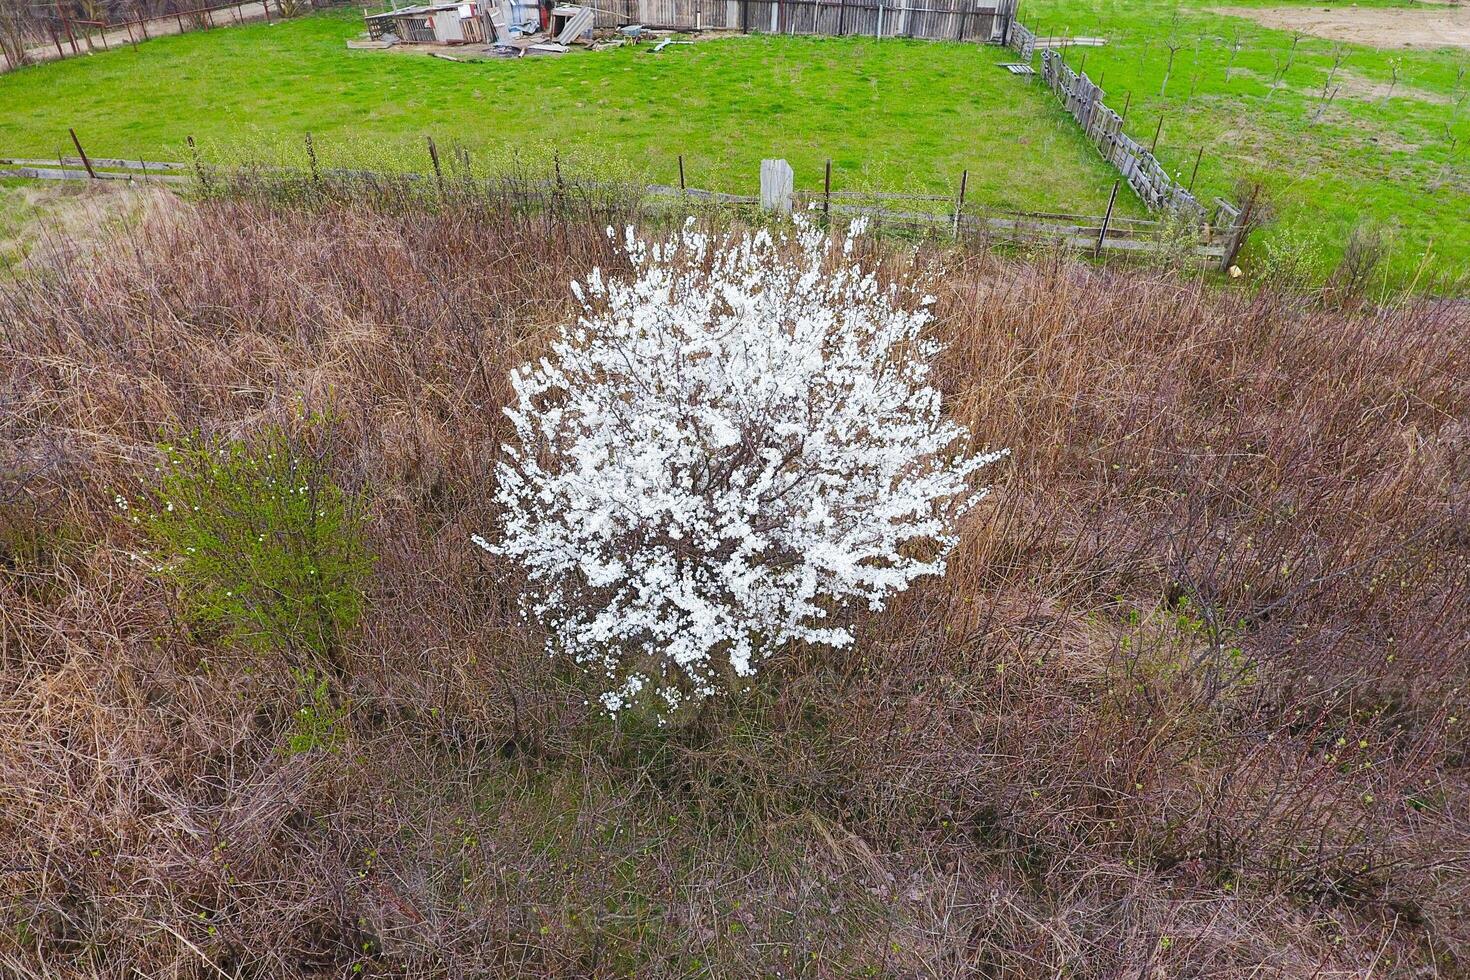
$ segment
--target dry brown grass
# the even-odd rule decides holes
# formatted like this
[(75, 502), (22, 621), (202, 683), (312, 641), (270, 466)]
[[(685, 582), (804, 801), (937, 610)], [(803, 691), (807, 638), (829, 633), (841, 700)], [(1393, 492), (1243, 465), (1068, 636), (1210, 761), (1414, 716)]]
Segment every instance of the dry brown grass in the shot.
[[(535, 354), (570, 308), (567, 280), (618, 261), (595, 220), (484, 211), (413, 215), (351, 204), (301, 211), (222, 202), (161, 210), (93, 256), (61, 254), (49, 269), (0, 289), (0, 972), (29, 976), (186, 977), (404, 976), (1398, 976), (1463, 973), (1470, 958), (1466, 657), (1470, 636), (1470, 324), (1462, 307), (1427, 304), (1345, 315), (1297, 299), (1072, 263), (922, 252), (915, 261), (936, 274), (948, 404), (988, 444), (1016, 449), (990, 505), (972, 521), (949, 573), (861, 624), (857, 648), (837, 656), (794, 651), (750, 693), (673, 734), (600, 720), (583, 705), (586, 694), (512, 612), (516, 581), (466, 540), (495, 522), (488, 500), (509, 367)], [(341, 437), (335, 472), (367, 509), (376, 569), (351, 658), (349, 739), (337, 753), (281, 754), (285, 670), (194, 634), (142, 562), (111, 495), (151, 471), (156, 439), (191, 428), (231, 434), (290, 419), (298, 402), (334, 412)], [(871, 257), (897, 269), (911, 260), (875, 245)]]

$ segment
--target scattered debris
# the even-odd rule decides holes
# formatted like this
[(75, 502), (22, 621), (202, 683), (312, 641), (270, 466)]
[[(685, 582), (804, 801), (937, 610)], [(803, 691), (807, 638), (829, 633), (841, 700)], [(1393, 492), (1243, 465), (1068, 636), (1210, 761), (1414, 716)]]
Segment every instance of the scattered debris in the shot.
[[(404, 52), (426, 53), (444, 60), (457, 61), (563, 55), (579, 44), (597, 52), (640, 42), (647, 37), (660, 39), (652, 51), (661, 52), (671, 44), (694, 44), (688, 32), (647, 28), (641, 24), (597, 28), (597, 15), (603, 8), (574, 3), (559, 3), (548, 9), (536, 0), (442, 0), (365, 15), (367, 37), (347, 41), (348, 48), (371, 50), (396, 48)], [(460, 56), (424, 49), (430, 46), (459, 46)]]
[(1006, 69), (1016, 75), (1035, 75), (1036, 73), (1031, 64), (1021, 63), (1001, 63), (999, 66)]
[(556, 44), (567, 45), (591, 31), (595, 18), (594, 10), (590, 7), (563, 4), (554, 7), (551, 13), (551, 22)]

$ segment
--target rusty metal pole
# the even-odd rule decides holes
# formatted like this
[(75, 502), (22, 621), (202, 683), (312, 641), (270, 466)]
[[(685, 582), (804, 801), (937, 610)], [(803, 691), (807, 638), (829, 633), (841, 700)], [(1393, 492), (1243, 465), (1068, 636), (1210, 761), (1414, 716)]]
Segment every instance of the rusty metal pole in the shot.
[(832, 166), (832, 160), (828, 158), (825, 165), (824, 188), (824, 202), (823, 206), (824, 216), (824, 223), (830, 225), (831, 188)]
[(1121, 182), (1121, 177), (1115, 181), (1103, 220), (1098, 240), (1094, 249), (1094, 258), (1100, 256)]
[(438, 155), (436, 146), (432, 136), (426, 136), (429, 154), (434, 172), (439, 193), (441, 199), (445, 198), (445, 188), (440, 160)]
[(76, 133), (74, 128), (69, 128), (69, 133), (86, 170), (91, 179), (99, 179)]

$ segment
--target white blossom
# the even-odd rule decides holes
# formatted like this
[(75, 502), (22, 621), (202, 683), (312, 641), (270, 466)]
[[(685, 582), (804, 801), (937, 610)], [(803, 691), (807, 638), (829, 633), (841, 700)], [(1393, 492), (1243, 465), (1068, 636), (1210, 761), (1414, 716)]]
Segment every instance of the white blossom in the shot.
[(875, 611), (919, 576), (942, 574), (955, 540), (954, 519), (988, 492), (973, 485), (974, 472), (1005, 454), (968, 452), (969, 431), (942, 417), (939, 393), (926, 382), (937, 344), (920, 335), (930, 316), (851, 262), (851, 238), (835, 253), (812, 223), (799, 220), (793, 240), (763, 232), (714, 237), (693, 229), (692, 221), (666, 242), (644, 241), (628, 228), (623, 242), (635, 273), (625, 281), (593, 272), (572, 290), (584, 310), (545, 357), (512, 372), (514, 440), (497, 469), (503, 533), (490, 549), (519, 563), (531, 583), (529, 612), (550, 627), (553, 644), (606, 682), (603, 706), (616, 713), (646, 690), (670, 709), (728, 688), (756, 671), (762, 660), (793, 640), (837, 647), (853, 642), (842, 613), (855, 602)]

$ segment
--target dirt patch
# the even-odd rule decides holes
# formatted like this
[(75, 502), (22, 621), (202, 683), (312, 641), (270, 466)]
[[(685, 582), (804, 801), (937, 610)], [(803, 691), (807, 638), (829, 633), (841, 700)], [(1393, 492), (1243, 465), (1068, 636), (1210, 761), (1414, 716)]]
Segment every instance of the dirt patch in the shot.
[[(1453, 100), (1446, 95), (1421, 89), (1402, 83), (1393, 86), (1390, 82), (1372, 79), (1347, 71), (1339, 71), (1334, 84), (1339, 87), (1338, 97), (1364, 101), (1376, 101), (1388, 98), (1414, 100), (1437, 105), (1449, 105)], [(1313, 94), (1321, 90), (1314, 89)]]
[(1214, 13), (1250, 19), (1266, 27), (1302, 33), (1327, 39), (1384, 48), (1428, 48), (1451, 47), (1470, 48), (1470, 6), (1433, 5), (1426, 8), (1294, 7), (1257, 8), (1225, 7), (1211, 8)]

